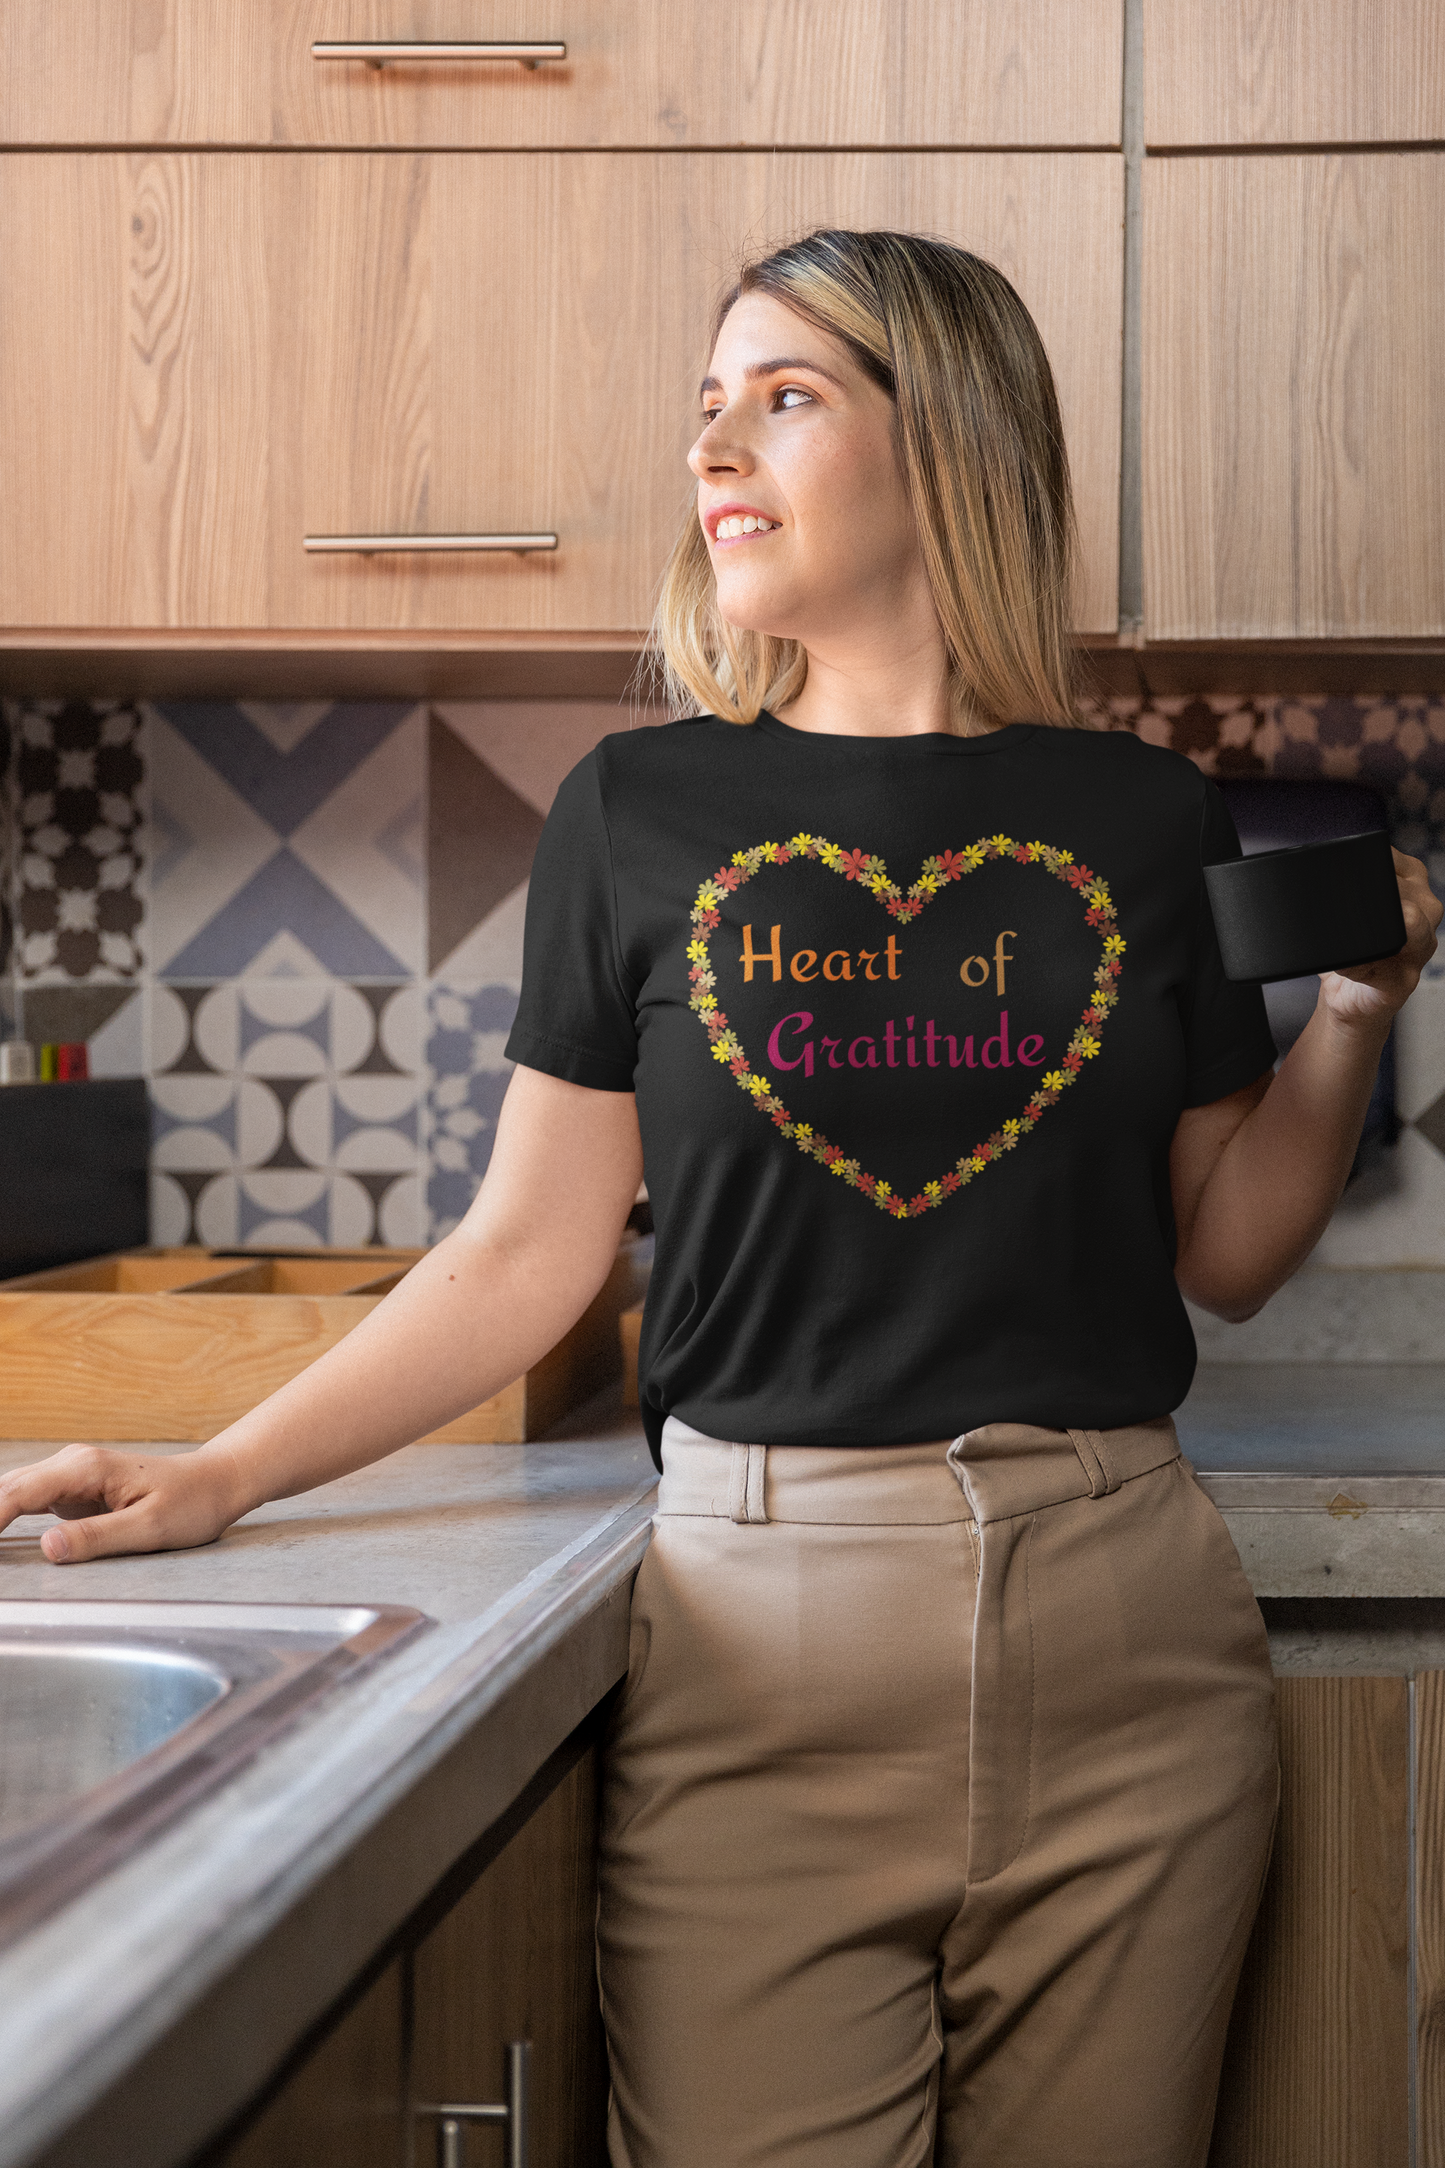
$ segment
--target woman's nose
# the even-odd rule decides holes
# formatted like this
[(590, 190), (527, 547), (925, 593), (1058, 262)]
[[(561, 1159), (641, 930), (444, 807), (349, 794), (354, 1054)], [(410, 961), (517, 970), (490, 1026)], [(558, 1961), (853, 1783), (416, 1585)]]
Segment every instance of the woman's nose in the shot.
[(753, 463), (751, 455), (735, 430), (725, 421), (725, 412), (707, 424), (695, 442), (688, 456), (689, 468), (700, 479), (707, 479), (724, 472), (749, 473)]

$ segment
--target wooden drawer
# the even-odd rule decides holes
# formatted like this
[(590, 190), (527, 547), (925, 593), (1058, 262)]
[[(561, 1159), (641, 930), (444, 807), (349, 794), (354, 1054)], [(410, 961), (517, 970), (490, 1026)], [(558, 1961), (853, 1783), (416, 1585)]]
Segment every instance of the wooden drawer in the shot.
[(1434, 0), (1269, 0), (1142, 0), (1146, 141), (1157, 146), (1290, 145), (1445, 140), (1445, 13)]
[(1149, 639), (1435, 637), (1445, 634), (1445, 440), (1438, 422), (1445, 400), (1445, 285), (1439, 276), (1445, 220), (1445, 155), (1426, 153), (1151, 159), (1144, 170), (1143, 383), (1144, 600)]
[[(1122, 9), (1111, 0), (847, 0), (531, 0), (301, 0), (6, 0), (0, 141), (27, 144), (181, 144), (448, 147), (583, 147), (807, 144), (1104, 145), (1120, 141)], [(528, 70), (514, 61), (422, 59), (385, 66), (312, 56), (316, 40), (560, 40), (567, 56)]]
[[(189, 1442), (210, 1438), (323, 1354), (366, 1316), (424, 1252), (376, 1250), (267, 1258), (184, 1249), (123, 1254), (0, 1283), (0, 1436), (41, 1440)], [(617, 1316), (635, 1295), (632, 1243), (627, 1241), (595, 1301), (558, 1345), (514, 1383), (421, 1443), (519, 1443), (537, 1436), (616, 1377), (621, 1367)]]
[[(1115, 629), (1122, 336), (1122, 160), (1112, 154), (242, 154), (50, 153), (9, 158), (0, 208), (0, 604), (11, 627), (81, 629), (631, 632), (646, 625), (655, 584), (692, 492), (686, 465), (712, 307), (739, 253), (821, 223), (942, 233), (1001, 265), (1035, 313), (1055, 366), (1075, 474), (1085, 569), (1077, 622), (1088, 633)], [(305, 535), (472, 533), (556, 532), (554, 554), (311, 556)]]

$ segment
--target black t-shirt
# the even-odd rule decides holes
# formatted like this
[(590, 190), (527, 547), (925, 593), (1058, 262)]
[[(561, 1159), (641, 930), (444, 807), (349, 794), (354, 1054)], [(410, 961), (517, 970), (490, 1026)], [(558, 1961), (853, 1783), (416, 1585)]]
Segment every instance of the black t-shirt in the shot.
[(644, 1410), (654, 1451), (667, 1412), (724, 1440), (865, 1447), (945, 1437), (996, 1419), (1101, 1428), (1158, 1416), (1179, 1404), (1193, 1376), (1195, 1345), (1176, 1283), (1167, 1152), (1181, 1110), (1239, 1090), (1270, 1067), (1275, 1055), (1259, 991), (1224, 979), (1200, 868), (1239, 849), (1220, 795), (1189, 761), (1130, 736), (1017, 724), (984, 736), (847, 737), (798, 731), (766, 714), (752, 727), (705, 718), (607, 737), (564, 781), (536, 853), (527, 908), (523, 993), (507, 1051), (514, 1061), (593, 1088), (636, 1092), (657, 1248), (641, 1343)]

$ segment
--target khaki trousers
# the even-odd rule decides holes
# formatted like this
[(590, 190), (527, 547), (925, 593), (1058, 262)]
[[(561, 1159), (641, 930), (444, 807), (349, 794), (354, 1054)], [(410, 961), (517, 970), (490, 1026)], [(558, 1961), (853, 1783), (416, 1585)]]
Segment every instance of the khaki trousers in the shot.
[(614, 2083), (609, 2149), (618, 2168), (1203, 2168), (1231, 2002), (1269, 1851), (1278, 1789), (1271, 1668), (1261, 1617), (1222, 1521), (1193, 1478), (1168, 1419), (1100, 1434), (995, 1424), (954, 1441), (873, 1451), (733, 1446), (668, 1423), (656, 1529), (633, 1595), (631, 1666), (608, 1746), (603, 1809), (598, 1959)]

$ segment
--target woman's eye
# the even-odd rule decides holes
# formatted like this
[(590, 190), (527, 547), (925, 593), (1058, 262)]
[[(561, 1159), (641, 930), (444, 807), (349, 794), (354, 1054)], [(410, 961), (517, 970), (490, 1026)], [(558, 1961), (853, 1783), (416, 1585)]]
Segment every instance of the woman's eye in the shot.
[(702, 424), (704, 428), (712, 424), (723, 409), (719, 406), (711, 409), (703, 408), (702, 413)]
[(810, 395), (798, 387), (787, 387), (778, 394), (780, 404), (786, 405), (790, 402), (796, 401), (804, 403), (811, 403)]

